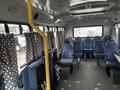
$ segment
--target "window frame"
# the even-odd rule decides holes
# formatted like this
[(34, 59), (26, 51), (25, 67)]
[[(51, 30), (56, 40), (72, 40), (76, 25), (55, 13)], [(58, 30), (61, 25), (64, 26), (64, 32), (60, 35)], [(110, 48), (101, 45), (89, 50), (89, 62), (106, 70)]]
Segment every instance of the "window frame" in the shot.
[[(74, 28), (78, 28), (79, 27), (79, 28), (88, 27), (94, 27), (101, 26), (102, 28), (102, 35), (98, 37), (103, 37), (104, 35), (104, 26), (102, 25), (87, 25), (89, 26), (76, 26), (72, 28), (72, 35), (75, 39), (76, 37), (74, 35)], [(88, 38), (86, 37), (79, 37), (82, 38)], [(91, 38), (95, 38), (93, 37), (88, 37)]]

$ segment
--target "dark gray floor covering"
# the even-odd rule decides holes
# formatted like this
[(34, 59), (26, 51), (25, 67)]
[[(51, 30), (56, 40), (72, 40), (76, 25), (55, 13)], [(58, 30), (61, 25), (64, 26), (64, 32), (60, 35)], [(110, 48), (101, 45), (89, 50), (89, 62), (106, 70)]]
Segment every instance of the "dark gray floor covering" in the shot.
[(77, 71), (71, 74), (67, 80), (61, 80), (61, 81), (58, 86), (58, 90), (120, 90), (120, 85), (113, 85), (111, 78), (107, 76), (105, 72), (105, 67), (104, 69), (103, 65), (99, 66), (99, 67), (97, 66), (95, 61), (93, 60), (94, 61), (86, 60), (87, 61), (82, 60), (81, 63), (79, 71)]

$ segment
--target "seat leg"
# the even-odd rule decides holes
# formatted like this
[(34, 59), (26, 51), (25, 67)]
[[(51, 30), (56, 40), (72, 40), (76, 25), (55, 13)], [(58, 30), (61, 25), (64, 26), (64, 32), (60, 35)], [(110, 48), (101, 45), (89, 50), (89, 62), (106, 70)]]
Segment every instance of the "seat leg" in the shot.
[(74, 72), (73, 71), (73, 65), (70, 65), (70, 73)]
[(79, 71), (80, 63), (80, 58), (78, 58), (78, 69)]
[(100, 66), (99, 60), (97, 60), (97, 66)]
[(86, 59), (86, 53), (84, 53), (84, 59)]
[(90, 53), (90, 60), (91, 58), (91, 51)]
[(106, 72), (107, 76), (111, 77), (110, 76), (110, 68), (106, 67)]

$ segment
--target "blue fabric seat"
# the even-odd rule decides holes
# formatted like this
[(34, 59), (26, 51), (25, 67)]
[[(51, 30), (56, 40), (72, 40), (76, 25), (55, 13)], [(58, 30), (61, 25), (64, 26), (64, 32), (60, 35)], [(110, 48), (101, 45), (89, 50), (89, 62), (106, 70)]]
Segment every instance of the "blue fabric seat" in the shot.
[(91, 38), (87, 38), (83, 41), (82, 46), (82, 50), (84, 54), (83, 54), (86, 59), (87, 57), (88, 54), (91, 59), (93, 49), (92, 46), (92, 42)]
[(105, 51), (103, 42), (100, 40), (99, 40), (95, 42), (95, 46), (94, 55), (96, 59), (104, 59), (105, 55)]
[(80, 39), (76, 39), (73, 43), (73, 54), (74, 58), (78, 58), (82, 57), (82, 40)]
[(110, 74), (110, 69), (113, 69), (115, 68), (118, 69), (116, 68), (120, 69), (120, 63), (119, 63), (114, 55), (115, 54), (119, 55), (119, 50), (115, 42), (113, 41), (115, 40), (110, 40), (112, 41), (109, 41), (106, 47), (106, 60), (105, 58), (106, 62), (105, 60), (106, 66), (106, 71), (109, 76)]
[(83, 51), (86, 52), (92, 51), (93, 50), (92, 47), (92, 42), (91, 38), (86, 38), (83, 43), (82, 48), (83, 46)]
[[(62, 55), (61, 55), (61, 58), (60, 61), (58, 63), (61, 66), (61, 70), (60, 71), (61, 71), (61, 77), (63, 77), (64, 76), (68, 78), (69, 75), (69, 73), (72, 73), (74, 69), (75, 70), (76, 68), (79, 68), (79, 60), (78, 59), (74, 59), (74, 56), (73, 56), (73, 46), (71, 45), (69, 41), (67, 41), (64, 43), (64, 48), (63, 48)], [(64, 73), (64, 72), (66, 72)], [(64, 75), (63, 75), (64, 74)]]
[(73, 59), (66, 59), (62, 58), (59, 62), (60, 65), (68, 65), (68, 66), (73, 64)]
[(95, 45), (96, 41), (101, 40), (101, 38), (97, 36), (92, 40), (92, 47), (94, 51), (95, 49)]
[(118, 63), (117, 59), (116, 61), (110, 60), (108, 61), (106, 61), (106, 65), (111, 68), (114, 69), (120, 69), (120, 63)]
[(24, 68), (21, 73), (22, 74), (20, 74), (22, 78), (22, 82), (25, 89), (30, 90), (36, 90), (37, 88), (37, 77), (36, 73), (37, 75), (36, 70), (43, 62), (43, 61), (41, 58), (40, 60), (36, 60), (38, 61), (32, 63)]
[(112, 40), (113, 40), (109, 35), (105, 35), (107, 36), (104, 36), (103, 41), (105, 49), (106, 47), (108, 42)]
[(72, 48), (73, 46), (74, 38), (70, 37), (68, 38), (70, 45), (71, 43)]
[(64, 48), (63, 49), (61, 58), (59, 62), (58, 63), (62, 65), (70, 65), (71, 64), (72, 66), (73, 62), (73, 49), (70, 43), (68, 42), (64, 44)]
[(105, 56), (105, 53), (104, 44), (102, 40), (98, 40), (95, 42), (95, 46), (94, 55), (95, 59), (97, 59), (97, 65), (99, 65), (99, 61), (100, 59), (104, 60)]

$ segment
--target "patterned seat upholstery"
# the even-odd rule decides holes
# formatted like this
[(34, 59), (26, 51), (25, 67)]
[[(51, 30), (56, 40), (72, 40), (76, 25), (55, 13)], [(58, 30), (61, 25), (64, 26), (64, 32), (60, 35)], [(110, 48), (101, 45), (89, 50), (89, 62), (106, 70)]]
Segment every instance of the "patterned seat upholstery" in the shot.
[(17, 59), (16, 48), (15, 44), (14, 35), (12, 34), (9, 34), (5, 35), (0, 35), (0, 66), (2, 70), (1, 69), (2, 73), (1, 71), (2, 75), (4, 84), (4, 90), (15, 90), (15, 89), (17, 86), (18, 76), (18, 72)]

